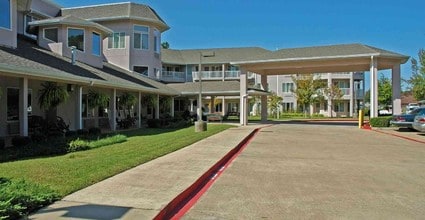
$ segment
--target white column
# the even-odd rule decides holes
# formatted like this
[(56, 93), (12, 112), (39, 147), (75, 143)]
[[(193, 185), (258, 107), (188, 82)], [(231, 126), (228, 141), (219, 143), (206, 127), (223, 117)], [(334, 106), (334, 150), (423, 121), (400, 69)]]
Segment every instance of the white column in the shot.
[(142, 95), (140, 91), (138, 94), (138, 103), (137, 107), (138, 106), (137, 115), (138, 125), (137, 123), (138, 128), (141, 128), (141, 107), (142, 109), (141, 105)]
[(350, 74), (350, 101), (349, 105), (350, 107), (349, 112), (349, 116), (352, 117), (353, 117), (354, 107), (354, 81), (353, 77), (354, 73), (352, 71)]
[(227, 103), (225, 101), (225, 96), (223, 96), (222, 101), (222, 116), (225, 116), (227, 112)]
[(173, 118), (175, 114), (174, 111), (174, 97), (171, 97), (170, 110), (170, 114)]
[(377, 59), (372, 56), (371, 58), (370, 69), (370, 116), (371, 118), (379, 116), (378, 115), (378, 86), (377, 67)]
[(401, 87), (400, 68), (400, 64), (397, 64), (392, 67), (392, 93), (393, 107), (393, 111), (392, 109), (393, 114), (400, 114), (402, 113), (401, 104)]
[(222, 64), (222, 76), (223, 74), (222, 79), (224, 82), (225, 80), (225, 64)]
[[(268, 112), (267, 113), (268, 106), (267, 99), (267, 95), (261, 95), (261, 122), (267, 122)], [(263, 90), (268, 91), (267, 84), (267, 75), (261, 75), (261, 86)]]
[[(327, 108), (328, 106), (328, 115), (329, 117), (333, 117), (333, 105), (332, 100), (328, 98), (327, 101), (328, 101), (327, 106), (328, 104)], [(329, 89), (332, 85), (332, 73), (328, 73), (328, 80), (327, 85)]]
[(28, 88), (28, 80), (25, 76), (24, 78), (20, 79), (20, 95), (19, 99), (20, 105), (19, 113), (20, 127), (20, 135), (23, 136), (28, 136)]
[(247, 125), (247, 73), (245, 70), (241, 70), (240, 75), (240, 124), (244, 126)]
[(194, 100), (193, 99), (189, 99), (190, 101), (190, 112), (194, 112), (194, 105), (193, 104)]
[(215, 111), (215, 97), (213, 96), (211, 96), (210, 102), (210, 106), (209, 113), (214, 113)]
[(111, 117), (110, 115), (111, 129), (113, 131), (117, 130), (116, 129), (117, 124), (116, 119), (117, 114), (116, 113), (116, 100), (117, 94), (116, 89), (113, 89), (112, 92), (110, 102), (110, 111)]
[(155, 114), (155, 119), (159, 119), (159, 111), (160, 113), (159, 108), (160, 108), (159, 101), (159, 97), (160, 97), (158, 93), (156, 99)]
[(83, 87), (79, 85), (77, 85), (75, 89), (75, 104), (76, 102), (75, 109), (75, 129), (81, 129), (83, 128), (82, 113), (83, 109), (82, 108), (82, 93)]

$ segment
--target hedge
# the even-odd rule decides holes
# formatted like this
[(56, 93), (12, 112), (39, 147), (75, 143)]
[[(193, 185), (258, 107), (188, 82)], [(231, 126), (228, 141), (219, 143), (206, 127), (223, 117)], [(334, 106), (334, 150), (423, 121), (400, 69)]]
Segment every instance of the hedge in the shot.
[(382, 116), (384, 117), (379, 117), (371, 118), (369, 121), (370, 125), (373, 127), (389, 127), (390, 125), (390, 121), (392, 118), (392, 116)]

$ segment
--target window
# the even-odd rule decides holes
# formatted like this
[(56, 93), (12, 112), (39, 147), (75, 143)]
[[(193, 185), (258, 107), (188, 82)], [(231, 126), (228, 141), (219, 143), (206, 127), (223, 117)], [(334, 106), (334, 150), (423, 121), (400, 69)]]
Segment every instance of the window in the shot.
[(0, 3), (0, 27), (8, 29), (11, 29), (11, 0), (1, 0)]
[(101, 40), (100, 35), (94, 32), (92, 34), (92, 54), (98, 56), (100, 56), (101, 52)]
[(154, 32), (154, 49), (156, 53), (160, 53), (160, 44), (161, 46), (160, 39), (160, 33), (159, 31), (155, 29)]
[(345, 104), (343, 103), (335, 103), (334, 106), (334, 111), (337, 112), (345, 112), (344, 108), (345, 106)]
[(148, 67), (142, 66), (134, 66), (133, 69), (133, 71), (140, 73), (140, 74), (148, 76)]
[(185, 106), (186, 102), (184, 100), (180, 100), (176, 99), (174, 101), (174, 111), (177, 112), (182, 112), (186, 110), (186, 104)]
[(118, 33), (113, 33), (113, 34), (109, 36), (108, 41), (108, 48), (116, 48), (114, 49), (121, 48), (119, 49), (125, 48), (125, 32), (116, 32)]
[(134, 45), (133, 45), (135, 49), (143, 49), (148, 50), (149, 48), (149, 27), (136, 25), (134, 27)]
[(82, 29), (68, 28), (68, 47), (70, 47), (75, 46), (78, 50), (83, 51), (84, 51), (84, 30)]
[(54, 42), (58, 42), (58, 29), (56, 28), (47, 28), (43, 29), (43, 36), (44, 38)]
[[(20, 94), (20, 89), (18, 88), (7, 88), (7, 119), (8, 121), (12, 121), (19, 120), (19, 109), (20, 105), (19, 100), (20, 102), (19, 92)], [(30, 116), (32, 112), (32, 90), (28, 88), (28, 106), (27, 111)]]
[(293, 85), (295, 84), (291, 83), (282, 83), (282, 92), (290, 93), (293, 92)]

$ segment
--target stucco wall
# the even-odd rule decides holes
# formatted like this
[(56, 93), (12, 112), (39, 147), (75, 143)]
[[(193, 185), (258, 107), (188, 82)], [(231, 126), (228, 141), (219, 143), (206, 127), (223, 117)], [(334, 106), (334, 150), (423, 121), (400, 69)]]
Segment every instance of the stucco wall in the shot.
[(131, 24), (127, 21), (110, 21), (106, 22), (99, 22), (100, 24), (105, 26), (111, 29), (115, 32), (125, 32), (125, 48), (108, 48), (108, 38), (103, 39), (103, 54), (107, 62), (111, 63), (120, 67), (127, 70), (130, 70), (130, 58), (129, 60), (130, 52), (130, 35), (132, 35), (132, 28)]

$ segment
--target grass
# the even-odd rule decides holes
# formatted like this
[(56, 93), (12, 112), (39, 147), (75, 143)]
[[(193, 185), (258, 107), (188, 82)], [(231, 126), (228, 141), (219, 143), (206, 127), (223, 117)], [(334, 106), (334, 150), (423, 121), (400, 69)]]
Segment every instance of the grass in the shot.
[(47, 185), (62, 197), (73, 192), (93, 184), (123, 171), (182, 148), (207, 137), (231, 127), (231, 125), (221, 124), (212, 124), (208, 126), (208, 131), (200, 133), (194, 133), (194, 126), (182, 129), (145, 129), (135, 130), (122, 133), (128, 137), (126, 142), (115, 144), (86, 151), (76, 152), (60, 156), (24, 160), (4, 163), (0, 163), (0, 177), (4, 177), (12, 179), (23, 179), (26, 181)]

